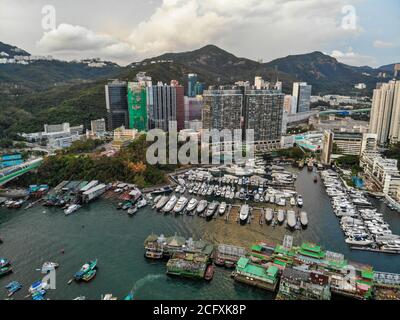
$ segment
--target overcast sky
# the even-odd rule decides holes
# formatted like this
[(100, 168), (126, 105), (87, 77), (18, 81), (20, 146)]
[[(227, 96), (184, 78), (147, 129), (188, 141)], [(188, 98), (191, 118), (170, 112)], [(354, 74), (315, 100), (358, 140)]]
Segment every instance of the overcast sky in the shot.
[[(305, 53), (318, 50), (331, 55), (347, 64), (378, 66), (400, 61), (400, 0), (113, 0), (0, 0), (0, 41), (20, 47), (33, 54), (48, 54), (58, 58), (70, 60), (91, 57), (98, 57), (125, 64), (164, 53), (193, 50), (208, 44), (214, 44), (238, 56), (267, 61), (292, 54)], [(55, 17), (48, 15), (47, 4), (55, 8)]]

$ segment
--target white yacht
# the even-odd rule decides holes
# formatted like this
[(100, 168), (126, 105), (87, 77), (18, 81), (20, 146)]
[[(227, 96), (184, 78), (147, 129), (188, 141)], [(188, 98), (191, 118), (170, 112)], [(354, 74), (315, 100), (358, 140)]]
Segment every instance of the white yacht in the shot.
[(184, 209), (185, 208), (187, 203), (188, 203), (188, 199), (186, 197), (182, 196), (181, 196), (176, 203), (173, 210), (176, 213), (181, 213)]
[(69, 215), (81, 208), (82, 207), (78, 204), (72, 204), (68, 206), (69, 207), (64, 210), (65, 215)]

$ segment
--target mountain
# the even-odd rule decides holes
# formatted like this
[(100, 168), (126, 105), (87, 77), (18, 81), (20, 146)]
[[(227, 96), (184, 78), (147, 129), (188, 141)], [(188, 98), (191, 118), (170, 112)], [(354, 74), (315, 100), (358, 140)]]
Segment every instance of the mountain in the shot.
[[(287, 90), (293, 81), (297, 79), (291, 75), (284, 72), (278, 72), (267, 65), (245, 58), (240, 58), (214, 45), (208, 45), (197, 50), (179, 53), (167, 53), (160, 56), (144, 60), (143, 62), (148, 63), (152, 61), (167, 60), (171, 60), (186, 67), (189, 72), (197, 73), (201, 81), (205, 81), (208, 85), (215, 84), (230, 84), (240, 80), (248, 80), (253, 82), (255, 76), (261, 76), (266, 80), (274, 82), (278, 79), (282, 82)], [(207, 78), (212, 80), (209, 82), (206, 81)]]
[(0, 58), (3, 57), (9, 57), (11, 58), (18, 55), (25, 55), (23, 56), (30, 55), (30, 54), (24, 50), (12, 45), (6, 44), (0, 41)]
[(375, 88), (377, 80), (376, 77), (379, 71), (368, 66), (356, 67), (344, 64), (339, 62), (334, 58), (321, 52), (313, 52), (308, 54), (292, 55), (274, 60), (265, 64), (271, 68), (276, 68), (280, 71), (290, 74), (301, 81), (304, 81), (313, 86), (313, 95), (330, 93), (345, 94), (355, 94), (354, 85), (358, 83), (366, 83), (367, 89), (362, 93), (367, 94)]
[(386, 72), (390, 74), (394, 74), (394, 71), (395, 63), (391, 64), (390, 64), (379, 67), (378, 69), (384, 71), (382, 72)]

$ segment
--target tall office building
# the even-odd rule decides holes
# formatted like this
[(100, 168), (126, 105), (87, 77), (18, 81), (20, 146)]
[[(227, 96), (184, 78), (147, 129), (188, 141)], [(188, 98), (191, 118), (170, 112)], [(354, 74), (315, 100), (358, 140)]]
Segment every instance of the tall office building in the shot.
[(190, 127), (190, 123), (193, 121), (201, 121), (202, 117), (203, 101), (203, 97), (201, 96), (198, 96), (194, 97), (186, 97), (184, 98), (185, 110), (184, 114), (185, 116), (185, 129), (189, 129)]
[(185, 95), (189, 97), (195, 97), (196, 95), (196, 84), (198, 81), (198, 79), (197, 74), (191, 73), (189, 74), (187, 74), (186, 78), (185, 91)]
[(241, 121), (242, 111), (244, 98), (242, 91), (233, 87), (220, 87), (222, 88), (205, 90), (203, 94), (204, 111), (203, 126), (204, 129), (214, 129), (221, 130), (226, 129), (233, 130), (242, 128)]
[(259, 90), (247, 89), (245, 92), (245, 103), (244, 124), (244, 128), (254, 130), (254, 140), (256, 147), (268, 147), (267, 145), (275, 144), (276, 145), (280, 144), (280, 140), (282, 135), (282, 123), (284, 99), (285, 95), (276, 90), (266, 90), (268, 89)]
[(400, 135), (400, 81), (391, 81), (388, 83), (378, 84), (376, 89), (374, 90), (370, 120), (370, 133), (377, 134), (379, 144), (383, 145), (389, 142), (398, 142)]
[(181, 113), (178, 125), (178, 131), (180, 127), (184, 128), (184, 88), (175, 82), (172, 82), (173, 85), (168, 85), (158, 82), (158, 84), (147, 88), (148, 123), (148, 128), (151, 129), (157, 128), (165, 131), (169, 131), (169, 125), (170, 121), (177, 121), (177, 112)]
[(293, 84), (293, 90), (292, 97), (293, 95), (292, 104), (292, 108), (291, 113), (293, 114), (301, 112), (305, 112), (310, 111), (310, 102), (311, 96), (312, 86), (307, 84), (306, 82), (296, 82), (294, 83)]
[(173, 87), (175, 91), (176, 98), (176, 112), (177, 130), (179, 131), (185, 129), (185, 108), (184, 97), (185, 99), (184, 92), (184, 87), (180, 85), (178, 81), (176, 80), (172, 80), (171, 83), (171, 87)]
[(119, 127), (124, 126), (128, 127), (128, 114), (127, 91), (127, 83), (124, 81), (114, 80), (105, 85), (106, 111), (107, 109), (107, 126), (109, 131), (114, 130)]

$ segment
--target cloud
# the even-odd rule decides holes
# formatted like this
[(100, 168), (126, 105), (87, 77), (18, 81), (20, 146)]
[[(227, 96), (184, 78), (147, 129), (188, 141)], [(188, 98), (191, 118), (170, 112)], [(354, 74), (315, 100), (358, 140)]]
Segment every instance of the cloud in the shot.
[(212, 42), (225, 31), (224, 27), (228, 24), (229, 18), (219, 15), (215, 12), (202, 12), (199, 0), (193, 0), (186, 1), (182, 0), (164, 0), (162, 4), (147, 21), (141, 22), (132, 32), (129, 39), (134, 49), (143, 55), (150, 54), (159, 54), (166, 51), (192, 49), (196, 46), (206, 44)]
[(129, 44), (121, 41), (109, 35), (97, 33), (82, 26), (63, 23), (61, 24), (55, 29), (44, 33), (41, 39), (38, 41), (37, 46), (42, 50), (53, 53), (68, 53), (72, 54), (80, 52), (86, 52), (86, 54), (93, 54), (99, 57), (111, 59), (117, 59), (135, 56), (134, 52)]
[(392, 42), (388, 42), (380, 40), (376, 40), (373, 42), (373, 46), (376, 48), (393, 48), (397, 46)]
[(355, 16), (356, 26), (352, 29), (342, 28), (343, 7), (357, 0), (271, 0), (265, 1), (251, 0), (164, 0), (162, 3), (148, 19), (138, 24), (131, 33), (129, 40), (135, 50), (142, 56), (157, 55), (167, 51), (178, 51), (194, 49), (211, 43), (220, 45), (238, 54), (252, 58), (265, 58), (269, 59), (289, 54), (292, 47), (298, 52), (321, 50), (321, 45), (327, 45), (336, 40), (356, 37), (363, 31)]
[(346, 64), (354, 66), (367, 66), (376, 65), (376, 61), (375, 58), (370, 56), (358, 54), (354, 52), (353, 52), (351, 48), (346, 52), (343, 52), (339, 50), (333, 50), (331, 54), (331, 56), (335, 58), (339, 61)]

